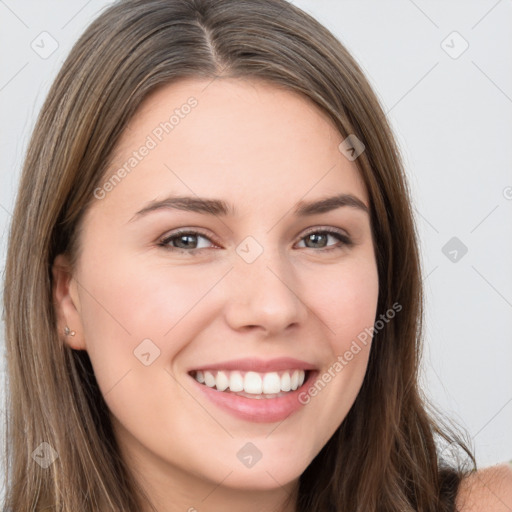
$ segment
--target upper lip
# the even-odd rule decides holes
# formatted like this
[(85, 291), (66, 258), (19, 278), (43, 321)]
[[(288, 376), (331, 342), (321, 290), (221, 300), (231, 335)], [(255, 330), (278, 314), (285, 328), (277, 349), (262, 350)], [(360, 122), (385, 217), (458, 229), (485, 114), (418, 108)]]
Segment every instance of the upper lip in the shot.
[(282, 357), (266, 360), (255, 358), (247, 358), (225, 361), (212, 364), (207, 364), (195, 367), (189, 371), (208, 370), (251, 371), (263, 373), (275, 371), (290, 370), (295, 369), (314, 370), (315, 366), (307, 362), (293, 358), (287, 357)]

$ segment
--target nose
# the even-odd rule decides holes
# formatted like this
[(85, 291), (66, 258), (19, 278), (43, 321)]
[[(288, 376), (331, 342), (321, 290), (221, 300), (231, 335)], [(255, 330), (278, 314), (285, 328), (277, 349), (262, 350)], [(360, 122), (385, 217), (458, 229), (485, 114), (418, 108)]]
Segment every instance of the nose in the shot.
[(248, 263), (239, 257), (235, 263), (234, 268), (228, 277), (228, 285), (225, 319), (233, 330), (262, 330), (268, 337), (281, 334), (287, 329), (301, 325), (307, 317), (307, 307), (301, 294), (300, 284), (288, 262), (276, 252), (272, 255), (267, 249), (255, 262)]

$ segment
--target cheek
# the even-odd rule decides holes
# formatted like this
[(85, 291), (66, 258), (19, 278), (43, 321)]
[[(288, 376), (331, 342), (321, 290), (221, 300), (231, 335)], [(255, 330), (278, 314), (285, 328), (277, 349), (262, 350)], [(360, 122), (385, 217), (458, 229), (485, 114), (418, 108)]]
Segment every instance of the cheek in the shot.
[(309, 298), (308, 304), (320, 318), (326, 327), (326, 335), (330, 341), (331, 349), (337, 353), (346, 350), (347, 344), (366, 328), (373, 326), (375, 320), (379, 289), (377, 268), (373, 259), (354, 258), (338, 265), (328, 266), (321, 270), (316, 269), (303, 283), (309, 283), (305, 289), (304, 296)]
[[(379, 289), (377, 268), (373, 259), (369, 259), (364, 263), (355, 260), (337, 276), (329, 290), (329, 313), (331, 332), (329, 337), (331, 352), (331, 362), (329, 366), (331, 380), (326, 375), (325, 380), (336, 383), (331, 387), (347, 399), (350, 395), (354, 401), (365, 374), (372, 340), (371, 329), (374, 325), (376, 315)], [(339, 380), (331, 376), (344, 375)]]
[(323, 425), (315, 442), (314, 450), (319, 450), (327, 441), (339, 426), (348, 413), (358, 394), (365, 376), (371, 345), (371, 329), (375, 321), (378, 297), (378, 273), (374, 260), (370, 258), (350, 261), (330, 269), (326, 267), (324, 275), (317, 275), (323, 286), (311, 287), (309, 294), (312, 308), (325, 326), (325, 364), (320, 370), (318, 377), (299, 398), (302, 404), (308, 408), (317, 425)]
[(220, 267), (205, 266), (201, 269), (192, 265), (172, 267), (161, 262), (148, 265), (147, 256), (129, 257), (110, 251), (108, 257), (102, 258), (103, 264), (99, 265), (100, 258), (90, 255), (88, 267), (84, 268), (79, 278), (84, 287), (80, 289), (81, 314), (87, 349), (101, 390), (106, 393), (130, 370), (132, 379), (141, 370), (146, 381), (149, 367), (161, 370), (172, 365), (177, 356), (194, 337), (198, 335), (217, 312), (211, 302), (209, 293), (230, 267)]

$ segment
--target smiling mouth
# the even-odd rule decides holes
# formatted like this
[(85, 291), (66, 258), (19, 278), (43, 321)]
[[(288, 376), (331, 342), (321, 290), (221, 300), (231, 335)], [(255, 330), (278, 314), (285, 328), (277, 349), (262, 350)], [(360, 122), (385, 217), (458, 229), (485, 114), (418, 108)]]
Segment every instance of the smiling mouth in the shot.
[(288, 370), (260, 373), (252, 371), (206, 370), (195, 370), (188, 373), (199, 383), (220, 392), (231, 393), (248, 398), (261, 399), (275, 398), (286, 395), (300, 388), (309, 376), (310, 371), (302, 369), (292, 369)]

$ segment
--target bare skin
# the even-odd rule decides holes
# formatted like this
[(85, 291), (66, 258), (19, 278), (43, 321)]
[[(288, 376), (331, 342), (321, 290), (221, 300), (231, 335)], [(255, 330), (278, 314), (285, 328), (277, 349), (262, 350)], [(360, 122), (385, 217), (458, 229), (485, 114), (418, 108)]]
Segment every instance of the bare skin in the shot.
[(483, 511), (498, 512), (510, 512), (512, 509), (512, 466), (509, 464), (497, 464), (499, 465), (484, 468), (474, 473), (463, 481), (460, 485), (456, 503), (457, 510), (461, 512), (479, 512)]
[[(85, 217), (77, 268), (70, 269), (65, 255), (57, 256), (54, 267), (55, 289), (59, 327), (70, 326), (77, 334), (65, 340), (74, 349), (87, 350), (112, 417), (115, 432), (123, 454), (158, 512), (294, 511), (299, 476), (343, 421), (361, 388), (371, 347), (370, 338), (317, 395), (281, 422), (265, 422), (238, 418), (207, 398), (189, 372), (202, 366), (242, 358), (271, 359), (286, 356), (306, 361), (316, 368), (320, 376), (333, 373), (333, 364), (352, 347), (359, 334), (374, 324), (378, 293), (378, 278), (368, 213), (350, 205), (309, 216), (296, 216), (293, 209), (302, 201), (316, 201), (340, 194), (350, 194), (369, 208), (367, 193), (354, 162), (347, 160), (337, 148), (343, 138), (323, 113), (302, 97), (262, 82), (221, 79), (212, 82), (188, 80), (162, 88), (148, 97), (125, 131), (105, 181), (137, 153), (136, 166), (112, 186), (106, 185)], [(512, 508), (512, 469), (503, 465), (476, 473), (462, 484), (457, 501), (462, 512), (484, 510), (509, 512)], [(173, 195), (221, 199), (233, 206), (234, 212), (216, 215), (165, 208), (136, 216), (149, 202)], [(198, 104), (183, 114), (169, 133), (162, 132), (161, 123), (193, 96)], [(262, 458), (250, 468), (236, 456), (249, 441), (257, 448)], [(146, 366), (134, 353), (146, 339), (152, 340), (144, 352), (159, 356)], [(335, 230), (350, 239), (349, 245), (324, 230)], [(146, 151), (140, 150), (150, 135), (157, 145)], [(169, 239), (181, 227), (188, 235)]]

